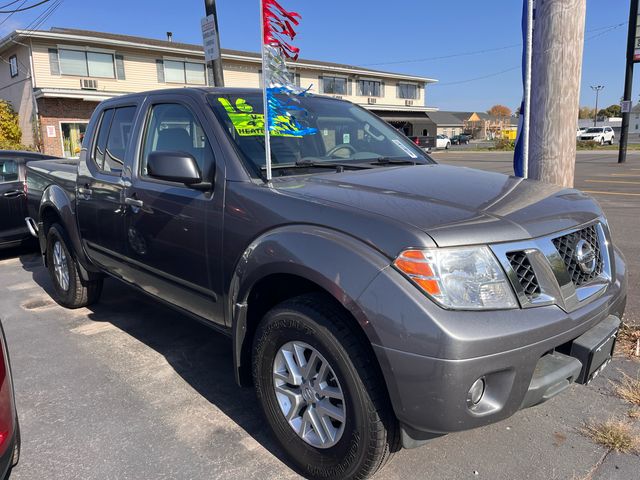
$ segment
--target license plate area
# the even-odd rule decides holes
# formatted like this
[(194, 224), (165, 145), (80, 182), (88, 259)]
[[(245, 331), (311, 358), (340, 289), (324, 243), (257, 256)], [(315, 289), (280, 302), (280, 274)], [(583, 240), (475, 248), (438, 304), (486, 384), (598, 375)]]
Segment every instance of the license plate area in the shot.
[(615, 346), (618, 330), (621, 322), (616, 316), (610, 316), (609, 317), (576, 339), (571, 343), (570, 356), (576, 358), (581, 362), (583, 367), (576, 381), (577, 383), (586, 384), (590, 383), (607, 365), (611, 360)]

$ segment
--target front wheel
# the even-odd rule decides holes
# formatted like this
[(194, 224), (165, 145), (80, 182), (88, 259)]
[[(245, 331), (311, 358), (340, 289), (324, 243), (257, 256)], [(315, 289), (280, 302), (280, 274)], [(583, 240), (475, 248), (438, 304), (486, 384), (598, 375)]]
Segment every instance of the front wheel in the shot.
[(373, 474), (383, 466), (398, 447), (398, 425), (392, 411), (383, 380), (365, 340), (351, 327), (346, 313), (329, 298), (319, 295), (305, 295), (282, 303), (269, 312), (260, 323), (254, 340), (253, 361), (254, 382), (259, 400), (269, 423), (279, 443), (305, 477), (316, 479), (361, 479)]
[(599, 144), (602, 146), (603, 146), (605, 142), (603, 137), (601, 137), (600, 140)]
[(47, 247), (46, 254), (48, 271), (54, 287), (54, 299), (61, 305), (68, 308), (78, 308), (90, 305), (99, 299), (102, 289), (102, 279), (86, 281), (82, 278), (77, 261), (63, 228), (58, 224), (53, 224), (47, 234)]

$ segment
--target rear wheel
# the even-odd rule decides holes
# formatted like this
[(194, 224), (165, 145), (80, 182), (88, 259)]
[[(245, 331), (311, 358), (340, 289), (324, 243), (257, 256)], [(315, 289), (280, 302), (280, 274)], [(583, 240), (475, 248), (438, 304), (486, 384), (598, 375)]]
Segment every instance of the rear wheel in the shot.
[(347, 314), (329, 298), (316, 294), (303, 296), (284, 302), (268, 312), (258, 327), (254, 342), (253, 371), (257, 394), (268, 421), (279, 443), (305, 477), (317, 479), (361, 479), (373, 474), (385, 464), (398, 446), (398, 427), (389, 402), (384, 384), (374, 359), (364, 340), (351, 328)]
[(46, 254), (49, 273), (54, 289), (54, 298), (59, 304), (68, 308), (80, 308), (94, 303), (99, 299), (102, 289), (102, 279), (86, 281), (82, 278), (76, 257), (71, 248), (65, 230), (58, 224), (53, 224), (47, 234), (47, 247)]

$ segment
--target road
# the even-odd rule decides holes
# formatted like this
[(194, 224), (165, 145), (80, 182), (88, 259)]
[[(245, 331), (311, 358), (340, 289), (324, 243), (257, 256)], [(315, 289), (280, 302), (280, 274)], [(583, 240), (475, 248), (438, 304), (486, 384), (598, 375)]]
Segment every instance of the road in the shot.
[[(0, 255), (0, 313), (7, 333), (23, 437), (23, 454), (12, 480), (57, 479), (281, 479), (298, 478), (283, 459), (264, 422), (252, 390), (238, 388), (233, 381), (230, 342), (219, 334), (112, 281), (107, 281), (101, 303), (89, 309), (66, 310), (51, 301), (48, 292), (52, 286), (37, 254), (10, 250)], [(489, 427), (441, 437), (418, 449), (400, 452), (376, 478), (384, 480), (433, 479), (585, 479), (591, 470), (593, 479), (636, 479), (640, 468), (639, 456), (610, 454), (577, 432), (584, 421), (593, 418), (623, 418), (629, 407), (613, 395), (610, 380), (619, 376), (618, 369), (637, 374), (640, 363), (620, 357), (589, 387), (575, 386), (547, 403)], [(640, 155), (631, 155), (627, 165), (620, 167), (604, 154), (579, 154), (577, 186), (594, 192), (609, 216), (615, 238), (632, 264), (630, 318), (638, 319), (638, 271), (640, 224)], [(504, 153), (437, 152), (436, 156), (440, 162), (510, 172), (510, 156)]]

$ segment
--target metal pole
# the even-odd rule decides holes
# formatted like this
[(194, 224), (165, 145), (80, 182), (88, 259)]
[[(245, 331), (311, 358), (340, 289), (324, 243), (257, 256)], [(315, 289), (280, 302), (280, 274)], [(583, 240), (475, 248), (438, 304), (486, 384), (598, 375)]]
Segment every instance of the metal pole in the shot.
[(598, 126), (597, 125), (598, 109), (599, 93), (602, 89), (606, 88), (605, 87), (601, 85), (596, 85), (598, 86), (590, 86), (590, 87), (596, 94), (595, 108), (594, 121), (594, 127)]
[(267, 89), (267, 79), (268, 73), (266, 68), (267, 62), (267, 54), (264, 39), (264, 28), (265, 30), (263, 11), (264, 13), (264, 1), (260, 0), (260, 7), (261, 43), (263, 70), (262, 78), (263, 100), (263, 108), (264, 138), (265, 136), (266, 179), (269, 183), (272, 179), (271, 156), (270, 140), (269, 119)]
[[(623, 101), (631, 101), (633, 80), (634, 62), (634, 57), (635, 41), (639, 4), (639, 0), (630, 0), (630, 8), (627, 45), (625, 83)], [(628, 138), (628, 131), (630, 116), (630, 112), (625, 112), (622, 116), (621, 134), (620, 138), (619, 147), (618, 163), (625, 163), (626, 157)]]
[(529, 162), (529, 142), (530, 120), (531, 90), (531, 74), (532, 58), (533, 36), (533, 16), (534, 0), (527, 0), (527, 26), (525, 52), (525, 74), (524, 97), (524, 111), (522, 139), (523, 171), (523, 178), (528, 178)]
[(209, 62), (209, 66), (212, 70), (213, 74), (214, 86), (220, 87), (224, 87), (224, 79), (222, 62), (220, 46), (217, 13), (215, 0), (205, 0), (205, 10), (207, 16), (212, 15), (214, 19), (215, 38), (216, 36), (218, 57), (212, 61)]

